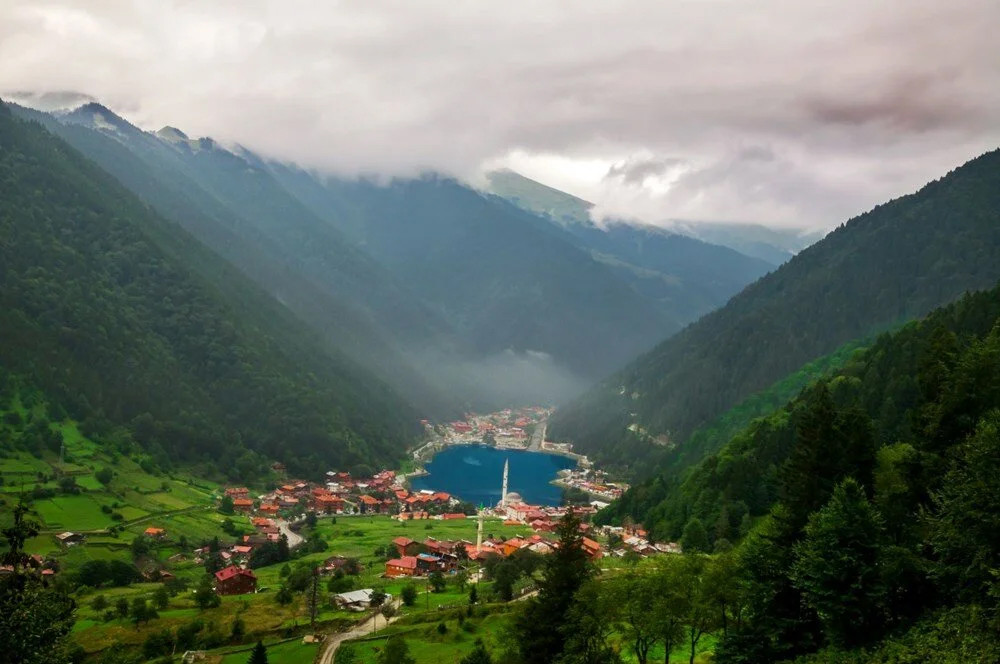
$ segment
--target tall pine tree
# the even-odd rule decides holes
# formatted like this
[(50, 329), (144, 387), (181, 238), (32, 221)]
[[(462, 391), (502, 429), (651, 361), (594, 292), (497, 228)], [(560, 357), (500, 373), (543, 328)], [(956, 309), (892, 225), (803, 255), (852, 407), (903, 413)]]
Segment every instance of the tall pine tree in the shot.
[(827, 638), (839, 647), (854, 647), (876, 639), (880, 636), (885, 622), (884, 609), (885, 590), (880, 577), (880, 553), (884, 530), (882, 518), (869, 502), (862, 487), (849, 477), (837, 486), (829, 503), (811, 517), (805, 529), (805, 538), (794, 548), (795, 558), (791, 572), (793, 583), (802, 592), (804, 600), (818, 615)]
[(564, 648), (564, 629), (577, 592), (585, 582), (593, 576), (593, 570), (582, 544), (579, 519), (570, 509), (559, 524), (557, 531), (559, 542), (555, 552), (547, 556), (537, 597), (527, 601), (523, 609), (514, 621), (514, 631), (517, 637), (517, 649), (523, 664), (550, 664), (558, 659)]
[(259, 639), (254, 647), (248, 660), (248, 664), (267, 664), (268, 660), (266, 648)]

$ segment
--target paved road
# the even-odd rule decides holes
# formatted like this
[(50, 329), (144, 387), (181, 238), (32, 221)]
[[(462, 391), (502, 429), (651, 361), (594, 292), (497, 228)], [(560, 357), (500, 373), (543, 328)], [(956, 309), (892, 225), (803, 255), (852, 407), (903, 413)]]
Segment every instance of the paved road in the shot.
[(304, 538), (293, 530), (291, 530), (287, 521), (279, 519), (280, 520), (276, 520), (276, 524), (280, 531), (282, 533), (286, 536), (288, 543), (290, 549), (296, 547), (303, 542)]
[(541, 444), (544, 440), (547, 426), (547, 419), (541, 421), (537, 424), (527, 449), (537, 451), (541, 449)]
[(323, 644), (323, 651), (316, 664), (332, 664), (336, 651), (343, 642), (372, 635), (373, 629), (379, 625), (384, 628), (388, 624), (393, 622), (399, 617), (400, 599), (395, 599), (394, 604), (397, 614), (387, 621), (378, 612), (346, 632), (329, 634)]

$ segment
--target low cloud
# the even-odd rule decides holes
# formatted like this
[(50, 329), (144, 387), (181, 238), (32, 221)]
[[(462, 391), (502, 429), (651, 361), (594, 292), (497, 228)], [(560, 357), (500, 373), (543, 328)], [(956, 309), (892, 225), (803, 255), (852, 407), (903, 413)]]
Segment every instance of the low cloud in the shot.
[(781, 0), (686, 3), (640, 2), (559, 4), (372, 1), (352, 4), (254, 0), (202, 3), (172, 2), (16, 0), (0, 6), (0, 91), (82, 91), (150, 130), (167, 124), (339, 174), (413, 175), (429, 168), (472, 179), (485, 164), (528, 164), (529, 176), (567, 189), (611, 212), (653, 221), (682, 216), (828, 227), (885, 199), (908, 191), (1000, 142), (1000, 43), (994, 38), (1000, 7), (994, 0), (898, 0), (820, 4)]
[(558, 364), (549, 354), (539, 351), (516, 351), (508, 349), (477, 360), (443, 357), (438, 353), (428, 353), (421, 356), (411, 356), (423, 373), (438, 383), (459, 387), (469, 400), (467, 406), (473, 409), (490, 410), (509, 405), (531, 405), (564, 403), (581, 393), (592, 381), (576, 375), (568, 369)]

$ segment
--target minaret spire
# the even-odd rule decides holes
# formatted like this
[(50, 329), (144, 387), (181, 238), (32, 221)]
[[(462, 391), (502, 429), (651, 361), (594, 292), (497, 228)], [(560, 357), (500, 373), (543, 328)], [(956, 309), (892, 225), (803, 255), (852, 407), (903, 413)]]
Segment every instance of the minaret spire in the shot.
[(501, 506), (506, 507), (507, 503), (508, 485), (509, 463), (509, 459), (505, 459), (502, 483), (502, 487)]
[(483, 535), (483, 510), (481, 507), (478, 512), (478, 517), (477, 540), (476, 549), (477, 553), (481, 552), (482, 543)]

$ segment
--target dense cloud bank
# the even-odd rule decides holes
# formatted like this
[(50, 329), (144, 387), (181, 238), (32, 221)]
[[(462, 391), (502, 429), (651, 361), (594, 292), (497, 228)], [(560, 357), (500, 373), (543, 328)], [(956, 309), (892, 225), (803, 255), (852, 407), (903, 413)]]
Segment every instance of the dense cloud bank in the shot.
[(0, 92), (83, 91), (148, 129), (167, 124), (342, 174), (411, 175), (430, 168), (474, 180), (484, 166), (506, 165), (595, 202), (598, 213), (657, 222), (669, 218), (744, 220), (784, 225), (828, 226), (900, 192), (904, 192), (1000, 142), (1000, 46), (991, 33), (1000, 20), (1000, 6), (993, 0), (849, 2), (819, 5), (784, 0), (745, 2), (488, 3), (414, 2), (318, 3), (301, 1), (181, 2), (24, 2), (0, 6)]

